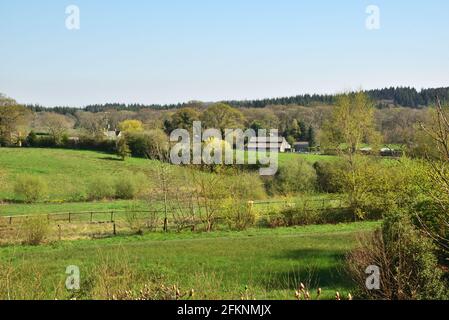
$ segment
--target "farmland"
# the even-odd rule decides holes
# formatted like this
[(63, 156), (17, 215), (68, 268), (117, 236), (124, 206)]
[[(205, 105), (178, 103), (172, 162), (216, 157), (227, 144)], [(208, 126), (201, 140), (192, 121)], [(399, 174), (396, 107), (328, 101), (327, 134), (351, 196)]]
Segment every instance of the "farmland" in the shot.
[[(157, 161), (135, 158), (130, 158), (123, 162), (118, 160), (115, 156), (105, 153), (89, 151), (54, 149), (31, 149), (2, 148), (0, 154), (0, 164), (5, 176), (5, 183), (0, 186), (0, 215), (23, 215), (45, 213), (92, 211), (126, 210), (136, 206), (141, 209), (146, 205), (142, 202), (131, 200), (101, 201), (89, 202), (85, 201), (88, 185), (98, 180), (105, 179), (110, 180), (127, 176), (133, 176), (143, 185), (151, 185), (153, 181), (148, 176)], [(23, 175), (29, 175), (42, 178), (48, 182), (48, 198), (39, 203), (27, 204), (22, 203), (14, 194), (13, 186), (15, 179)], [(280, 167), (299, 158), (303, 158), (311, 162), (334, 159), (330, 156), (287, 154), (280, 154)], [(1, 206), (1, 200), (6, 202)]]
[[(22, 245), (7, 246), (0, 249), (2, 270), (14, 270), (12, 276), (12, 298), (41, 299), (70, 299), (70, 293), (64, 289), (65, 269), (68, 265), (78, 265), (91, 283), (93, 289), (80, 293), (80, 298), (111, 298), (99, 286), (104, 279), (95, 279), (94, 270), (105, 263), (118, 263), (133, 272), (118, 271), (105, 276), (114, 290), (133, 289), (137, 290), (147, 283), (157, 281), (169, 286), (174, 284), (186, 289), (194, 288), (198, 298), (211, 299), (234, 299), (245, 293), (257, 299), (294, 299), (294, 291), (299, 282), (309, 283), (311, 288), (323, 287), (322, 299), (331, 298), (337, 289), (344, 294), (351, 291), (353, 285), (344, 272), (344, 255), (355, 245), (357, 234), (370, 231), (377, 226), (377, 222), (268, 229), (254, 228), (239, 232), (221, 226), (215, 231), (207, 233), (181, 232), (150, 232), (140, 236), (134, 236), (125, 228), (126, 220), (123, 215), (129, 210), (147, 210), (147, 203), (144, 199), (88, 201), (75, 201), (73, 194), (83, 194), (92, 180), (112, 176), (132, 175), (140, 178), (141, 183), (151, 185), (146, 175), (157, 162), (143, 159), (131, 158), (123, 162), (108, 154), (89, 151), (50, 149), (1, 149), (0, 160), (5, 177), (0, 193), (4, 202), (0, 207), (0, 216), (37, 216), (63, 212), (116, 211), (117, 236), (113, 236), (111, 224), (90, 225), (88, 221), (59, 224), (59, 233), (63, 232), (63, 239), (58, 241), (56, 224), (52, 224), (48, 243), (37, 247)], [(21, 199), (16, 197), (12, 186), (16, 178), (24, 174), (38, 177), (48, 181), (48, 197), (35, 203), (22, 203)], [(263, 200), (259, 211), (265, 214), (280, 209), (287, 199), (282, 197), (271, 197)], [(280, 166), (286, 165), (297, 157), (312, 161), (330, 157), (287, 154), (280, 154)], [(332, 196), (323, 194), (298, 195), (291, 199), (309, 199), (321, 205), (329, 203)], [(19, 277), (18, 272), (30, 272), (40, 279), (38, 283), (26, 277)], [(24, 290), (26, 284), (40, 286), (35, 290)], [(109, 221), (108, 212), (94, 216)], [(92, 240), (89, 235), (93, 232), (103, 236)]]
[[(159, 281), (168, 286), (176, 284), (183, 290), (195, 289), (197, 299), (240, 299), (246, 285), (250, 296), (259, 299), (294, 299), (294, 292), (300, 282), (310, 285), (310, 289), (323, 288), (322, 299), (332, 299), (336, 290), (345, 295), (353, 290), (353, 285), (344, 271), (344, 255), (355, 246), (357, 235), (374, 229), (379, 223), (363, 223), (272, 229), (252, 229), (242, 232), (219, 231), (206, 234), (196, 233), (152, 233), (141, 236), (119, 237), (97, 240), (88, 240), (61, 242), (37, 247), (16, 246), (0, 248), (0, 259), (1, 271), (14, 270), (10, 275), (12, 298), (41, 299), (70, 298), (70, 293), (64, 290), (65, 270), (68, 265), (75, 265), (80, 267), (83, 282), (90, 285), (88, 290), (82, 293), (79, 298), (110, 298), (102, 286), (103, 281), (107, 281), (109, 290), (116, 292), (127, 289), (140, 290), (146, 282)], [(101, 268), (106, 272), (100, 275), (94, 273), (95, 268)]]

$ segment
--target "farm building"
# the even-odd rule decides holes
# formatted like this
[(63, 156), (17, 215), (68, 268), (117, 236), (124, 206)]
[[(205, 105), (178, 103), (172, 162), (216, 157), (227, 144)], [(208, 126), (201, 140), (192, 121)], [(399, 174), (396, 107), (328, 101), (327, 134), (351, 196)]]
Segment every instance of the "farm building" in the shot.
[(117, 130), (112, 131), (108, 130), (105, 130), (104, 133), (105, 137), (110, 140), (115, 140), (119, 139), (122, 135), (121, 131)]
[(300, 153), (306, 153), (310, 151), (310, 143), (306, 141), (298, 141), (300, 142), (295, 142), (293, 148), (295, 152)]
[(273, 138), (275, 137), (253, 137), (249, 140), (247, 148), (248, 150), (249, 151), (265, 150), (269, 150), (273, 141), (274, 141), (277, 150), (282, 153), (289, 152), (292, 150), (292, 146), (287, 142), (285, 138), (281, 137)]

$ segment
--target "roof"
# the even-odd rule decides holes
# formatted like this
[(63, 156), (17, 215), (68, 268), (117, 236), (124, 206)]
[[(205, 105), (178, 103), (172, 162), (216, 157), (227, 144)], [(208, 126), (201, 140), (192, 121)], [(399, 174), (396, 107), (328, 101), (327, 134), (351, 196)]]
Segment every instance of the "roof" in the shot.
[(263, 136), (265, 137), (251, 137), (248, 143), (248, 148), (265, 148), (266, 146), (268, 149), (273, 142), (279, 149), (282, 145), (283, 146), (287, 149), (291, 148), (290, 144), (286, 141), (284, 137), (269, 137)]
[(104, 133), (108, 138), (112, 138), (114, 139), (120, 136), (121, 134), (121, 132), (119, 131), (105, 131)]
[(264, 143), (273, 141), (275, 142), (281, 143), (286, 139), (282, 137), (277, 137), (277, 141), (276, 141), (276, 137), (269, 137), (263, 136), (261, 137), (251, 137), (249, 141), (249, 143), (256, 143), (256, 142), (260, 143)]
[(295, 142), (294, 144), (295, 148), (297, 146), (302, 147), (300, 146), (309, 147), (310, 143), (306, 141), (298, 141), (300, 142)]

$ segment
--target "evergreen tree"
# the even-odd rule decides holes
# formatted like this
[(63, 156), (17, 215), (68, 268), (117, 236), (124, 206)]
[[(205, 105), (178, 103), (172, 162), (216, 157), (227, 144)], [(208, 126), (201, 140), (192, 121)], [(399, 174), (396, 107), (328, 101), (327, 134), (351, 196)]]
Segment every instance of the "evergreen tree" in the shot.
[(315, 131), (313, 127), (314, 126), (309, 126), (308, 131), (308, 137), (309, 147), (312, 148), (316, 146), (316, 136)]
[(116, 146), (116, 150), (117, 154), (122, 160), (123, 161), (128, 157), (131, 155), (131, 151), (128, 145), (125, 137), (123, 137), (119, 139)]

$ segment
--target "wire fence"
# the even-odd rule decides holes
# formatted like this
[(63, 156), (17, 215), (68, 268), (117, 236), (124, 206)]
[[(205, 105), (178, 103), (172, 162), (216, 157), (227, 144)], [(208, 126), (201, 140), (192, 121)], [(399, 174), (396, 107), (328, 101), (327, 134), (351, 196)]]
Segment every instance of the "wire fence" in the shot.
[[(179, 205), (166, 208), (162, 207), (155, 210), (120, 210), (65, 212), (42, 214), (0, 216), (0, 244), (16, 242), (23, 237), (23, 233), (32, 226), (33, 218), (38, 217), (40, 222), (47, 220), (50, 227), (50, 238), (54, 240), (88, 238), (98, 238), (121, 234), (127, 234), (131, 231), (136, 232), (135, 227), (139, 230), (163, 231), (176, 231), (189, 230), (193, 231), (206, 230), (209, 223), (213, 223), (214, 229), (226, 228), (226, 223), (230, 221), (228, 216), (218, 214), (221, 210), (217, 210), (209, 221), (207, 215), (207, 209), (203, 207), (186, 207)], [(302, 210), (325, 211), (333, 215), (338, 214), (339, 210), (347, 208), (343, 199), (327, 199), (304, 199), (300, 202), (289, 200), (263, 201), (250, 201), (246, 203), (239, 203), (250, 208), (257, 208), (257, 216), (256, 225), (265, 220), (279, 218), (281, 210), (286, 207), (297, 206)]]
[[(20, 223), (29, 218), (36, 217), (41, 217), (45, 216), (49, 222), (74, 223), (80, 222), (85, 223), (112, 223), (116, 221), (121, 221), (126, 220), (128, 215), (133, 214), (144, 216), (151, 214), (160, 214), (162, 215), (166, 213), (165, 208), (154, 210), (116, 210), (94, 211), (61, 212), (41, 214), (17, 215), (8, 215), (0, 216), (0, 225), (11, 225), (16, 223)], [(347, 208), (344, 199), (340, 198), (325, 198), (321, 199), (303, 199), (301, 203), (307, 204), (312, 210), (323, 210), (341, 208)], [(290, 200), (276, 200), (272, 201), (250, 201), (247, 203), (259, 208), (263, 211), (269, 211), (269, 209), (277, 209), (283, 206), (292, 205), (297, 202)], [(167, 214), (170, 215), (177, 209), (186, 210), (192, 207), (169, 206)], [(195, 210), (201, 210), (205, 207), (196, 207)], [(222, 219), (222, 217), (217, 217), (217, 219)]]

